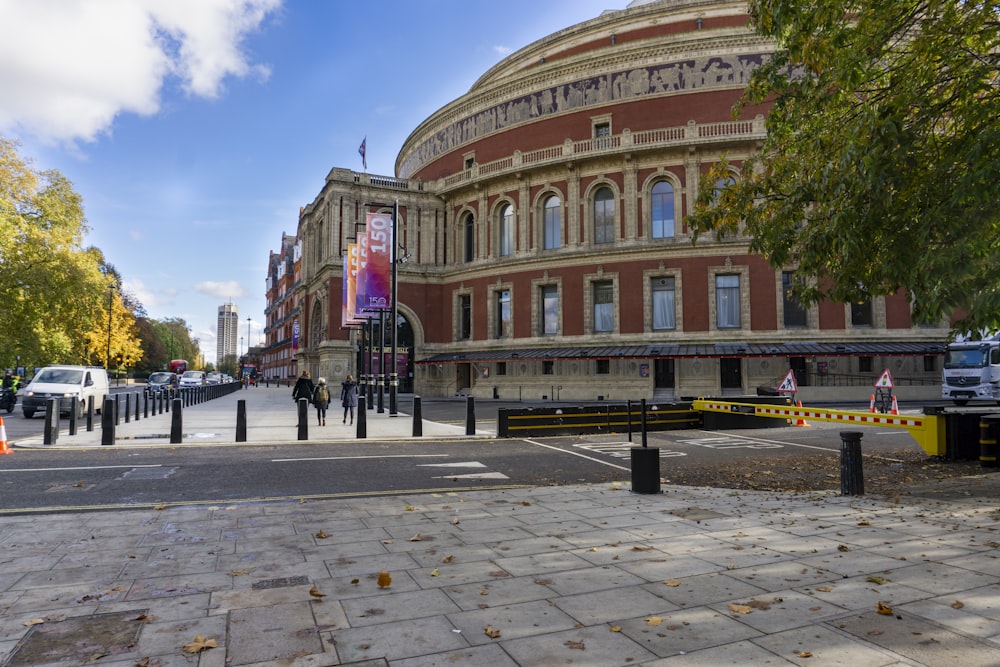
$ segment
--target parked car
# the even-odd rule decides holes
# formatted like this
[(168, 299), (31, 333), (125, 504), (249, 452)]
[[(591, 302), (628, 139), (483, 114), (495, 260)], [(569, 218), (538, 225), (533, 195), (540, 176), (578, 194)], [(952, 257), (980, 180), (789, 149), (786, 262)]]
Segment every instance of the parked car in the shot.
[(37, 372), (23, 392), (22, 401), (22, 411), (25, 418), (32, 418), (36, 412), (45, 412), (50, 399), (54, 398), (59, 400), (59, 410), (61, 415), (69, 415), (75, 408), (78, 416), (83, 415), (87, 408), (88, 398), (93, 397), (95, 411), (99, 412), (109, 392), (109, 383), (106, 370), (98, 367), (60, 365), (46, 367)]
[(176, 388), (178, 384), (178, 377), (175, 373), (169, 372), (154, 372), (149, 377), (147, 381), (147, 390), (154, 391), (170, 390)]
[(210, 385), (216, 385), (222, 383), (222, 374), (218, 372), (212, 372), (208, 373), (206, 377), (206, 383)]
[(180, 378), (179, 384), (180, 388), (195, 387), (205, 384), (206, 379), (204, 371), (188, 370)]

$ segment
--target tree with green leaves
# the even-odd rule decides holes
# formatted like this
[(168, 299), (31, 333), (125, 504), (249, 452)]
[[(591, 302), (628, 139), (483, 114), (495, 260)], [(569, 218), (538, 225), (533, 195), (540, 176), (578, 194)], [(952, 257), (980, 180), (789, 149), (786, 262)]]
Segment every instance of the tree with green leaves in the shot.
[(994, 193), (1000, 178), (1000, 14), (997, 4), (944, 0), (885, 0), (864, 3), (827, 0), (750, 0), (751, 26), (776, 42), (774, 58), (756, 71), (734, 113), (740, 115), (755, 106), (767, 109), (767, 137), (757, 154), (740, 164), (741, 178), (719, 193), (712, 190), (729, 165), (719, 162), (704, 177), (690, 225), (695, 234), (713, 231), (722, 235), (747, 233), (752, 251), (765, 255), (774, 267), (795, 268), (804, 279), (796, 296), (805, 303), (826, 299), (844, 302), (907, 291), (916, 323), (954, 322), (954, 331), (1000, 330), (1000, 210)]

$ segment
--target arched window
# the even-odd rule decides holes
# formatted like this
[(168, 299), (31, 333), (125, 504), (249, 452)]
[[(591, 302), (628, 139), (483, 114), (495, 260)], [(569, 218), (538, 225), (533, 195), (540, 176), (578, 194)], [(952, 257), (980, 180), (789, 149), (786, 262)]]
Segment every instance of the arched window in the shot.
[(614, 195), (610, 188), (602, 187), (596, 191), (594, 198), (593, 241), (596, 244), (612, 243), (615, 238), (614, 230), (615, 210)]
[(474, 245), (475, 237), (474, 215), (468, 214), (464, 220), (464, 262), (472, 262), (474, 258), (475, 249)]
[(543, 248), (547, 250), (561, 247), (561, 202), (559, 197), (553, 196), (546, 198), (544, 203), (543, 240)]
[(499, 254), (502, 256), (509, 256), (513, 254), (514, 242), (514, 210), (512, 206), (508, 204), (503, 206), (500, 212), (499, 227)]
[(652, 238), (670, 238), (675, 236), (674, 204), (674, 188), (670, 182), (662, 180), (654, 184), (651, 193), (650, 209), (651, 213), (651, 228)]

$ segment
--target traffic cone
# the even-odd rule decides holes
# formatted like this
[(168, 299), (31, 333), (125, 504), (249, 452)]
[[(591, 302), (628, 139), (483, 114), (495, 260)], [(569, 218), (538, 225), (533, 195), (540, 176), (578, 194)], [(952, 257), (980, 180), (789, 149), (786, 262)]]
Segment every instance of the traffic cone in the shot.
[(873, 413), (876, 411), (875, 408), (875, 397), (872, 393), (870, 401), (869, 412)]
[(0, 455), (5, 454), (12, 454), (14, 451), (8, 448), (8, 443), (3, 418), (4, 417), (0, 416)]
[[(809, 426), (809, 424), (800, 416), (797, 420), (795, 424), (795, 426)], [(802, 403), (800, 399), (798, 402), (798, 408), (802, 410)]]
[(899, 413), (898, 405), (896, 396), (894, 395), (892, 398), (891, 409), (890, 413), (894, 415), (898, 415)]

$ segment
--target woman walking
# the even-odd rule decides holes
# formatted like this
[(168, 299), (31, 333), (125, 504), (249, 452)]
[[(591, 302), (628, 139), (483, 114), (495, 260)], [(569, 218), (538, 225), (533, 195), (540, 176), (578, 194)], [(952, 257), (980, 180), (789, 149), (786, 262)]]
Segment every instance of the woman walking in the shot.
[(341, 401), (344, 408), (344, 414), (343, 423), (347, 423), (348, 414), (350, 417), (350, 423), (353, 424), (354, 417), (357, 404), (357, 395), (358, 385), (353, 379), (352, 375), (349, 374), (344, 382), (342, 382)]
[(325, 378), (320, 377), (312, 397), (314, 406), (316, 407), (318, 425), (325, 426), (326, 421), (325, 419), (328, 406), (330, 401), (330, 397)]
[(315, 388), (313, 383), (310, 378), (310, 374), (307, 370), (302, 372), (301, 376), (297, 380), (292, 392), (293, 401), (298, 402), (298, 400), (304, 398), (311, 401), (313, 393)]

